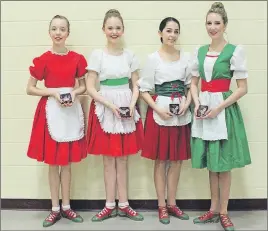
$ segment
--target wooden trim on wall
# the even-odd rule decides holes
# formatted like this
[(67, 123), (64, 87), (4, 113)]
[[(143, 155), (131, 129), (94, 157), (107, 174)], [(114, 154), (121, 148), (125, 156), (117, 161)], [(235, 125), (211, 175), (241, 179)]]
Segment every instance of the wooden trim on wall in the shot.
[[(1, 209), (16, 210), (47, 210), (51, 209), (51, 199), (11, 199), (5, 198), (1, 200)], [(230, 199), (229, 202), (228, 210), (232, 211), (239, 210), (267, 210), (267, 198), (261, 199)], [(188, 200), (177, 200), (177, 204), (181, 209), (186, 210), (208, 210), (210, 206), (210, 199), (204, 199), (200, 200), (198, 199), (192, 200), (186, 199)], [(76, 210), (99, 210), (103, 208), (105, 204), (105, 200), (71, 200), (71, 207)], [(146, 210), (153, 210), (157, 209), (157, 200), (129, 200), (130, 206), (135, 209)]]

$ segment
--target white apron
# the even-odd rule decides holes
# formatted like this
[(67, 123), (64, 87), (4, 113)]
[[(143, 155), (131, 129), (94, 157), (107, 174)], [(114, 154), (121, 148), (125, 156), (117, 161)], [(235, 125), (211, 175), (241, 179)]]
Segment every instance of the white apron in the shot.
[[(214, 118), (200, 119), (196, 119), (194, 116), (192, 127), (192, 137), (201, 138), (199, 139), (211, 141), (220, 140), (225, 139), (223, 140), (228, 140), (228, 135), (226, 123), (225, 113), (225, 109), (224, 109)], [(222, 93), (218, 92), (214, 93), (215, 92), (209, 92), (205, 91), (207, 92), (200, 92), (199, 98), (200, 104), (207, 105), (210, 109), (215, 108), (219, 105), (224, 101)]]
[[(180, 116), (176, 115), (173, 115), (170, 119), (166, 120), (163, 120), (154, 110), (153, 113), (153, 117), (156, 123), (161, 126), (183, 126), (189, 124), (191, 121), (191, 113), (189, 109), (188, 107), (188, 109), (184, 115)], [(180, 98), (174, 98), (172, 101), (171, 97), (165, 96), (157, 96), (155, 102), (159, 107), (167, 110), (168, 112), (169, 110), (169, 104), (173, 104), (171, 103), (177, 104), (184, 105), (186, 100), (186, 97), (184, 96)]]
[[(46, 105), (46, 114), (48, 130), (52, 139), (58, 142), (69, 142), (79, 140), (84, 137), (84, 116), (81, 104), (80, 104), (79, 100), (75, 100), (75, 101), (71, 107), (67, 107), (61, 106), (57, 100), (53, 97), (48, 97)], [(52, 89), (57, 90), (61, 93), (71, 93), (73, 88), (49, 88)]]
[[(128, 134), (136, 131), (136, 123), (140, 120), (140, 116), (137, 110), (135, 109), (133, 118), (126, 119), (124, 118), (118, 119), (110, 109), (106, 107), (102, 104), (95, 101), (95, 113), (100, 123), (100, 125), (104, 132), (114, 134)], [(132, 92), (129, 87), (129, 83), (124, 85), (116, 86), (109, 86), (101, 85), (99, 93), (105, 98), (111, 102), (115, 105), (119, 107), (129, 107), (131, 100), (132, 96)]]

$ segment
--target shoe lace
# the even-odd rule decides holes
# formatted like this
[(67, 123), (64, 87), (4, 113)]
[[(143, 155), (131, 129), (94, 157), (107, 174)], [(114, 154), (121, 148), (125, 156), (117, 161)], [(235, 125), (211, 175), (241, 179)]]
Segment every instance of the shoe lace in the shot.
[(221, 217), (222, 222), (224, 225), (225, 226), (233, 226), (233, 224), (230, 219), (229, 216), (221, 214), (223, 215), (219, 216)]
[(58, 213), (56, 212), (51, 212), (46, 219), (47, 221), (51, 221), (51, 222), (57, 217)]
[(175, 212), (179, 215), (182, 215), (183, 213), (183, 212), (179, 207), (175, 206), (174, 207)]
[(74, 218), (78, 215), (71, 209), (70, 209), (66, 211), (65, 211), (68, 216)]
[(207, 211), (207, 212), (203, 214), (203, 215), (199, 217), (200, 220), (204, 220), (205, 219), (210, 215), (213, 213), (211, 211)]
[(173, 212), (177, 214), (178, 215), (182, 215), (183, 213), (182, 209), (181, 211), (180, 208), (178, 206), (174, 205), (169, 205), (168, 208), (169, 209)]
[(98, 214), (98, 216), (102, 216), (107, 214), (109, 212), (105, 206)]
[(136, 216), (137, 214), (138, 213), (129, 206), (128, 208), (128, 212), (133, 216)]
[(159, 208), (160, 210), (160, 217), (161, 219), (164, 218), (168, 217), (168, 211), (166, 207)]

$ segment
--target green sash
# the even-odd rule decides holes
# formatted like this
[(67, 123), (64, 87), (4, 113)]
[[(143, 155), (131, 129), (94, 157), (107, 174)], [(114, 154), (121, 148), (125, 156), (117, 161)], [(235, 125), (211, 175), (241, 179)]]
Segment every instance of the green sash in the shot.
[(123, 78), (112, 79), (108, 79), (101, 81), (100, 82), (101, 85), (110, 86), (117, 86), (124, 85), (129, 83), (129, 78), (127, 77), (121, 77)]
[(178, 92), (180, 96), (184, 96), (185, 94), (185, 89), (184, 82), (180, 80), (174, 80), (176, 81), (166, 82), (160, 85), (155, 84), (155, 91), (156, 95), (172, 97), (172, 96), (176, 97), (176, 95)]

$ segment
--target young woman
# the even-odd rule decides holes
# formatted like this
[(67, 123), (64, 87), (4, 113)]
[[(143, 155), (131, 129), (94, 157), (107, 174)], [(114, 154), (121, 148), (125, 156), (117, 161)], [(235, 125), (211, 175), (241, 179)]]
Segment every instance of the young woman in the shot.
[[(234, 168), (240, 168), (251, 163), (248, 143), (241, 113), (237, 101), (247, 93), (247, 80), (248, 74), (246, 66), (246, 59), (244, 50), (241, 46), (228, 43), (224, 38), (224, 34), (228, 20), (223, 4), (219, 2), (213, 4), (206, 17), (206, 27), (208, 34), (211, 38), (211, 43), (198, 49), (195, 57), (192, 75), (191, 91), (195, 106), (195, 115), (192, 128), (192, 164), (193, 168), (208, 168), (209, 172), (211, 196), (211, 205), (210, 210), (201, 216), (194, 219), (194, 223), (220, 222), (224, 230), (234, 230), (234, 226), (229, 217), (227, 211), (231, 182), (231, 170)], [(238, 89), (232, 93), (229, 88), (232, 77), (236, 79)], [(208, 109), (203, 116), (199, 112), (202, 107)], [(198, 87), (199, 79), (201, 82), (201, 91), (198, 98)]]
[[(132, 209), (129, 205), (127, 191), (127, 161), (129, 155), (137, 154), (140, 149), (143, 136), (143, 131), (142, 124), (139, 113), (136, 109), (136, 104), (139, 94), (136, 82), (138, 79), (138, 72), (139, 64), (136, 56), (131, 51), (127, 50), (122, 47), (121, 38), (124, 32), (124, 26), (122, 17), (118, 11), (112, 9), (107, 12), (105, 16), (102, 29), (107, 39), (107, 46), (103, 49), (97, 49), (92, 52), (88, 62), (88, 68), (87, 89), (89, 94), (93, 99), (91, 103), (88, 122), (87, 145), (87, 150), (89, 154), (98, 155), (103, 155), (104, 173), (104, 177), (106, 193), (106, 203), (104, 209), (95, 215), (91, 221), (102, 221), (110, 217), (121, 216), (125, 216), (137, 221), (143, 220), (143, 216)], [(116, 186), (119, 198), (118, 209), (115, 204)], [(97, 80), (100, 81), (100, 92), (96, 91), (95, 84)], [(132, 83), (132, 92), (129, 84)]]
[[(27, 95), (41, 96), (34, 118), (31, 137), (27, 153), (28, 157), (41, 161), (49, 165), (49, 180), (52, 203), (52, 210), (43, 223), (44, 227), (51, 226), (63, 216), (75, 222), (82, 222), (83, 218), (70, 208), (70, 200), (71, 162), (79, 162), (87, 156), (86, 151), (86, 142), (84, 132), (84, 117), (81, 105), (76, 96), (81, 94), (86, 91), (86, 86), (84, 78), (87, 64), (85, 58), (81, 55), (66, 48), (65, 41), (69, 34), (70, 28), (68, 19), (63, 16), (57, 15), (50, 21), (49, 32), (53, 44), (51, 49), (33, 60), (34, 65), (30, 67), (30, 72), (31, 76), (28, 81), (27, 90)], [(59, 198), (59, 193), (60, 185), (62, 196), (62, 208), (60, 213)], [(41, 89), (36, 86), (38, 81), (43, 81), (46, 88)], [(74, 89), (76, 78), (80, 84), (78, 88)], [(64, 101), (67, 96), (68, 100)], [(61, 166), (59, 174), (59, 166)]]
[[(140, 92), (142, 97), (148, 105), (148, 107), (145, 124), (145, 132), (144, 145), (142, 149), (142, 156), (155, 161), (154, 174), (154, 179), (158, 200), (159, 221), (164, 224), (168, 224), (170, 221), (169, 214), (186, 221), (190, 217), (180, 210), (176, 203), (176, 195), (182, 162), (190, 158), (190, 130), (191, 114), (189, 110), (191, 99), (190, 91), (186, 89), (190, 84), (191, 80), (190, 69), (190, 56), (181, 50), (177, 50), (175, 45), (180, 33), (180, 24), (176, 18), (169, 17), (162, 20), (159, 27), (159, 34), (162, 44), (160, 49), (149, 55), (148, 59), (142, 71), (140, 80), (138, 82)], [(166, 183), (167, 185), (167, 204), (166, 206), (165, 197)], [(148, 93), (155, 89), (155, 94), (153, 97)], [(166, 177), (166, 167), (169, 161), (168, 171)]]

